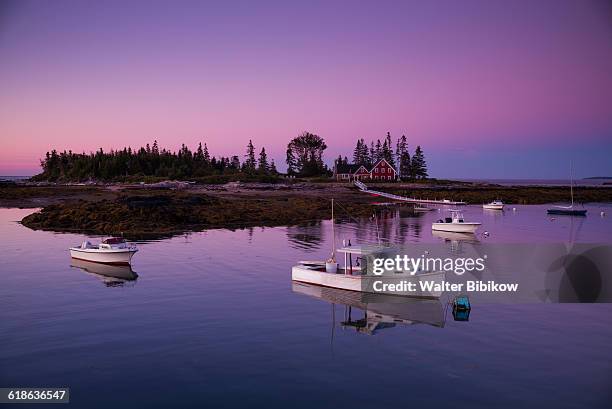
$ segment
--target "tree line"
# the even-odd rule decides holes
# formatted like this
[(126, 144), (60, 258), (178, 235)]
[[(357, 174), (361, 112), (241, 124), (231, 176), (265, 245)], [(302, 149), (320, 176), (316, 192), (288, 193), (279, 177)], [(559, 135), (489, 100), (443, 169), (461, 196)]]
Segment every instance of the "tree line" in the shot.
[[(190, 150), (184, 143), (177, 152), (159, 148), (157, 141), (137, 149), (128, 147), (118, 150), (104, 151), (101, 147), (97, 152), (85, 153), (75, 153), (71, 151), (58, 152), (54, 150), (47, 152), (41, 163), (42, 172), (32, 179), (53, 181), (62, 180), (78, 181), (93, 180), (116, 180), (128, 177), (150, 176), (176, 179), (199, 178), (217, 175), (237, 175), (247, 177), (277, 177), (279, 173), (273, 160), (269, 160), (264, 146), (257, 155), (253, 141), (249, 140), (244, 155), (223, 156), (217, 157), (211, 155), (206, 144), (199, 143), (195, 150)], [(379, 140), (368, 147), (363, 138), (359, 139), (353, 155), (353, 163), (371, 166), (383, 158), (398, 169), (402, 178), (427, 178), (427, 170), (423, 153), (419, 145), (411, 158), (409, 154), (405, 135), (398, 139), (395, 151), (391, 148), (391, 136), (388, 132), (383, 142)], [(309, 132), (304, 132), (290, 141), (287, 146), (286, 154), (287, 174), (291, 176), (306, 177), (331, 176), (331, 171), (324, 162), (324, 151), (328, 148), (323, 138)], [(349, 160), (339, 158), (336, 163), (345, 163)]]
[[(358, 139), (353, 154), (353, 163), (359, 165), (363, 165), (367, 168), (370, 168), (383, 158), (396, 169), (400, 178), (404, 180), (424, 179), (428, 177), (427, 166), (424, 154), (422, 148), (418, 144), (412, 156), (410, 155), (406, 136), (404, 134), (396, 140), (395, 151), (392, 145), (392, 138), (389, 131), (383, 141), (378, 138), (375, 144), (372, 140), (368, 146), (363, 138)], [(335, 163), (348, 164), (348, 158), (339, 156)]]
[(75, 153), (71, 151), (58, 152), (54, 150), (46, 153), (45, 158), (41, 160), (42, 173), (34, 177), (34, 180), (73, 180), (80, 181), (92, 179), (97, 180), (112, 180), (132, 176), (152, 176), (177, 179), (204, 177), (214, 175), (237, 174), (241, 173), (247, 176), (274, 176), (279, 175), (273, 160), (269, 160), (264, 146), (256, 158), (254, 143), (249, 140), (243, 162), (238, 155), (227, 157), (219, 157), (211, 156), (205, 143), (199, 143), (196, 149), (192, 152), (184, 143), (177, 152), (159, 148), (157, 141), (135, 150), (130, 147), (126, 147), (121, 150), (111, 150), (107, 153), (101, 148), (94, 153)]

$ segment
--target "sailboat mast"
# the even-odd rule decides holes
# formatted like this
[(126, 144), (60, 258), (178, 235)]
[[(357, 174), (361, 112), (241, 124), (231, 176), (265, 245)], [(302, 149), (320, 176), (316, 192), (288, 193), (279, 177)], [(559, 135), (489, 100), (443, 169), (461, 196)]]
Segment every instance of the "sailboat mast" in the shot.
[(336, 244), (335, 229), (334, 210), (334, 200), (333, 197), (331, 201), (332, 205), (332, 213), (331, 217), (332, 227), (332, 257), (335, 261), (336, 249)]
[(573, 207), (574, 202), (573, 195), (573, 164), (574, 163), (570, 162), (570, 183), (571, 201), (571, 206)]

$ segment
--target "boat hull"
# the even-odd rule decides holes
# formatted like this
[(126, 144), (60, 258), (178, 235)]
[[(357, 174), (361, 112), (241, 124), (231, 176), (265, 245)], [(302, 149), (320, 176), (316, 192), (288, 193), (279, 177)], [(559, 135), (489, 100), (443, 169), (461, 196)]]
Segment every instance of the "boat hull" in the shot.
[(586, 216), (587, 210), (585, 209), (548, 209), (546, 214), (557, 215), (561, 215), (580, 216)]
[(70, 248), (70, 256), (75, 259), (97, 263), (116, 265), (130, 265), (132, 257), (139, 250), (135, 249), (116, 249), (104, 250), (92, 249)]
[(440, 231), (460, 233), (474, 233), (482, 223), (472, 223), (466, 222), (468, 223), (432, 223), (432, 230), (436, 231)]
[(502, 210), (504, 209), (504, 205), (500, 205), (484, 204), (483, 207), (483, 209), (492, 210)]
[(398, 277), (383, 277), (364, 275), (354, 275), (346, 274), (341, 270), (334, 274), (298, 265), (292, 268), (292, 280), (298, 282), (339, 289), (377, 294), (382, 294), (381, 292), (377, 292), (372, 289), (374, 281), (379, 281), (383, 279), (385, 283), (400, 283), (404, 281), (412, 282), (416, 283), (417, 291), (394, 292), (391, 296), (404, 296), (434, 298), (438, 298), (442, 295), (442, 291), (435, 290), (429, 291), (425, 290), (421, 291), (418, 281), (433, 281), (441, 284), (444, 280), (445, 276), (445, 272), (437, 272), (414, 275), (404, 274), (398, 274)]

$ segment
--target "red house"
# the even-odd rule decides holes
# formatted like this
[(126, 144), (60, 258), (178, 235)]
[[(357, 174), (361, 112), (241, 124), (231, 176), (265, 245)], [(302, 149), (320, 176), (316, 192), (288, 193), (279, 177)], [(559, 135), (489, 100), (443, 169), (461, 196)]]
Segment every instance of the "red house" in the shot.
[(367, 180), (384, 181), (395, 181), (397, 177), (397, 171), (384, 159), (380, 159), (369, 171), (364, 165), (344, 164), (336, 164), (334, 167), (334, 178), (339, 181)]
[(397, 173), (393, 166), (390, 165), (385, 159), (381, 159), (374, 165), (370, 171), (370, 176), (371, 180), (384, 181), (392, 181), (396, 180)]

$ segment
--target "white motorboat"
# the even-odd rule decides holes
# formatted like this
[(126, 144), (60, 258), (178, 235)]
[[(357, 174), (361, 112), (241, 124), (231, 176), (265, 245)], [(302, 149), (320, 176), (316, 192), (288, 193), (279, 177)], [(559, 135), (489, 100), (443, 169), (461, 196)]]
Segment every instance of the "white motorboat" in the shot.
[(480, 222), (467, 222), (464, 220), (463, 213), (459, 210), (449, 210), (451, 213), (451, 217), (446, 217), (445, 219), (441, 219), (436, 222), (432, 223), (432, 230), (437, 231), (441, 231), (461, 233), (474, 233), (481, 224)]
[(93, 244), (88, 241), (84, 241), (79, 247), (72, 247), (69, 249), (72, 258), (92, 262), (117, 265), (129, 265), (133, 256), (138, 250), (136, 246), (127, 244), (125, 240), (121, 238), (113, 238), (102, 239), (102, 242), (96, 245)]
[(495, 200), (491, 202), (486, 204), (483, 204), (483, 209), (492, 210), (503, 210), (504, 208), (504, 203), (500, 200)]

